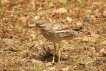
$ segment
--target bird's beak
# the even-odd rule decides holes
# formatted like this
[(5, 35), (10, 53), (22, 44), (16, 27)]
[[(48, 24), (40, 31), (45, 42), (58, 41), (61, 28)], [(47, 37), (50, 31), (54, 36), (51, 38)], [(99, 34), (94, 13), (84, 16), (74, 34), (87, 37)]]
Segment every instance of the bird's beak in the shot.
[(32, 28), (36, 27), (35, 26), (35, 24), (31, 24), (27, 27)]

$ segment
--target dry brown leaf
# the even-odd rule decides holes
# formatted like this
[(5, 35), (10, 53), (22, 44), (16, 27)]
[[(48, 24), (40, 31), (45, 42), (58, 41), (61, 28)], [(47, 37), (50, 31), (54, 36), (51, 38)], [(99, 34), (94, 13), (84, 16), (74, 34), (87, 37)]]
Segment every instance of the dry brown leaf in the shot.
[(94, 41), (96, 40), (91, 38), (93, 37), (90, 37), (84, 36), (82, 40), (83, 41), (87, 42), (90, 41)]
[(47, 67), (53, 65), (51, 64), (53, 63), (50, 62), (46, 63), (46, 65)]
[(55, 67), (51, 67), (50, 70), (51, 71), (57, 71)]
[(0, 58), (0, 64), (3, 64), (3, 60), (4, 59)]
[(106, 16), (106, 10), (103, 11), (103, 16)]
[(83, 26), (82, 25), (82, 23), (80, 22), (76, 22), (77, 27)]
[(68, 71), (69, 69), (69, 67), (65, 67), (67, 68), (62, 68), (62, 71)]
[(1, 41), (3, 42), (7, 45), (9, 46), (13, 45), (13, 42), (15, 42), (11, 39), (5, 38)]
[(59, 8), (59, 9), (52, 11), (55, 13), (62, 14), (67, 13), (67, 10), (64, 8)]
[(58, 2), (63, 3), (64, 3), (65, 0), (58, 0)]
[(40, 16), (36, 16), (35, 15), (34, 20), (36, 20), (40, 19)]
[(5, 4), (11, 2), (8, 0), (1, 0), (1, 4)]
[(32, 63), (36, 63), (41, 65), (42, 67), (43, 62), (38, 60), (32, 59), (31, 58)]
[(104, 41), (103, 40), (102, 45), (106, 45), (106, 41)]
[[(74, 58), (76, 62), (76, 57), (81, 57), (83, 53), (84, 54), (83, 57), (84, 57), (84, 61), (88, 60), (90, 57), (90, 62), (88, 63), (92, 63), (93, 60), (99, 56), (99, 53), (103, 55), (102, 58), (106, 60), (106, 58), (103, 57), (106, 56), (106, 47), (105, 49), (106, 44), (105, 37), (104, 39), (106, 29), (104, 28), (105, 26), (104, 24), (106, 16), (106, 1), (104, 0), (92, 1), (94, 0), (85, 1), (84, 6), (84, 7), (79, 3), (77, 1), (67, 0), (53, 0), (54, 5), (48, 10), (45, 5), (51, 2), (51, 0), (26, 0), (28, 1), (22, 0), (16, 0), (18, 1), (12, 0), (0, 0), (1, 4), (1, 7), (0, 12), (1, 10), (0, 17), (1, 18), (0, 31), (0, 71), (20, 71), (22, 70), (27, 71), (31, 71), (35, 70), (36, 66), (34, 69), (33, 65), (40, 64), (40, 69), (38, 66), (39, 71), (42, 69), (45, 69), (41, 71), (67, 71), (72, 70), (79, 70), (79, 69), (83, 71), (87, 70), (91, 70), (92, 69), (94, 71), (98, 70), (96, 68), (100, 69), (97, 71), (105, 71), (106, 69), (106, 61), (102, 62), (100, 66), (98, 67), (93, 66), (85, 63), (86, 65), (87, 66), (83, 68), (79, 67), (75, 67), (81, 65), (76, 65), (73, 60)], [(54, 53), (53, 52), (53, 44), (52, 44), (49, 42), (45, 42), (46, 40), (41, 36), (39, 32), (35, 31), (35, 29), (27, 29), (26, 26), (33, 26), (28, 24), (32, 24), (34, 20), (38, 20), (39, 18), (35, 17), (38, 16), (40, 16), (41, 17), (40, 19), (43, 19), (48, 20), (52, 22), (52, 20), (58, 22), (65, 23), (74, 22), (76, 23), (77, 21), (77, 25), (75, 24), (74, 26), (81, 25), (82, 19), (86, 18), (84, 17), (90, 18), (90, 28), (93, 30), (89, 33), (92, 35), (90, 37), (88, 34), (84, 36), (83, 32), (82, 35), (84, 41), (96, 41), (93, 46), (89, 45), (89, 42), (84, 43), (85, 44), (87, 44), (84, 46), (78, 46), (78, 50), (75, 48), (71, 48), (75, 46), (70, 46), (70, 43), (73, 42), (81, 43), (83, 44), (82, 42), (80, 42), (81, 37), (80, 36), (76, 37), (80, 39), (75, 39), (71, 41), (66, 43), (66, 40), (63, 45), (61, 42), (61, 44), (64, 49), (62, 52), (62, 61), (63, 61), (61, 65), (57, 65), (49, 66), (52, 64), (47, 62), (43, 61), (42, 62), (40, 57), (44, 55), (48, 52)], [(102, 46), (96, 45), (97, 43), (98, 45), (98, 38), (100, 41), (105, 40), (102, 42)], [(67, 1), (66, 7), (63, 7), (62, 4), (65, 4)], [(95, 31), (98, 30), (99, 30), (99, 34), (96, 34)], [(82, 47), (86, 47), (87, 49), (88, 50), (82, 49)], [(18, 28), (16, 26), (17, 24), (15, 23), (19, 23)], [(36, 9), (34, 8), (38, 8), (39, 9), (35, 12)], [(101, 29), (97, 29), (101, 27), (103, 28)], [(48, 63), (46, 67), (46, 65), (43, 65), (47, 63)], [(94, 31), (95, 34), (92, 34), (93, 32)], [(81, 51), (80, 52), (80, 47), (81, 47)], [(37, 57), (38, 59), (38, 60), (36, 59)], [(66, 60), (63, 59), (66, 58)], [(93, 68), (93, 69), (91, 68), (92, 66)], [(86, 31), (85, 34), (87, 33)], [(34, 39), (36, 40), (31, 40)], [(99, 37), (100, 35), (100, 39)], [(14, 51), (15, 49), (15, 53)], [(91, 52), (92, 50), (92, 54)], [(70, 62), (71, 60), (71, 64)]]
[(66, 21), (68, 21), (70, 24), (72, 22), (72, 18), (68, 17), (67, 16)]
[(33, 7), (34, 9), (35, 7), (35, 0), (31, 0), (30, 3)]
[(18, 19), (23, 20), (21, 21), (26, 22), (28, 18), (27, 17), (23, 17), (23, 16)]
[(105, 47), (101, 49), (100, 52), (101, 54), (106, 55), (106, 47)]
[(96, 39), (100, 37), (99, 36), (98, 34), (94, 34), (92, 33), (91, 35), (92, 39)]

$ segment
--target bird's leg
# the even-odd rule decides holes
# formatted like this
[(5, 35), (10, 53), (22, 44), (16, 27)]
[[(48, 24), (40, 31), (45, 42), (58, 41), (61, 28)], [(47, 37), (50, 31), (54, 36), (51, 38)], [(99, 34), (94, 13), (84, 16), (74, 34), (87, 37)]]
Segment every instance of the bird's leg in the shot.
[(53, 42), (54, 48), (53, 57), (52, 62), (53, 64), (55, 60), (56, 50), (56, 46), (55, 42)]
[(61, 53), (60, 55), (61, 50), (61, 46), (59, 42), (58, 53), (58, 62), (60, 65), (60, 57)]

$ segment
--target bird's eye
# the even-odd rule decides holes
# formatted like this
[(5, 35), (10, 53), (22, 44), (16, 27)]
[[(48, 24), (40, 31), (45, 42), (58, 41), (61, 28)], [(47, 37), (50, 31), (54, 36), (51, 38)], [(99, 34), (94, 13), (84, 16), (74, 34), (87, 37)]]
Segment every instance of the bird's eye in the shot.
[(39, 21), (39, 25), (42, 25), (44, 23), (40, 22)]

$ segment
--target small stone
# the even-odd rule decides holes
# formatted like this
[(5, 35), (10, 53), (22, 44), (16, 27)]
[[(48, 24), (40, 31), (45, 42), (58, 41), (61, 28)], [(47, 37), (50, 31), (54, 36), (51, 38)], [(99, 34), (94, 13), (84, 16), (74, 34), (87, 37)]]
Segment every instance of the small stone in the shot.
[(36, 63), (42, 65), (43, 63), (41, 61), (33, 59), (31, 59), (32, 63)]
[(34, 19), (37, 20), (41, 17), (38, 16), (35, 16)]
[(47, 67), (53, 65), (51, 64), (53, 63), (50, 62), (46, 63), (46, 65)]
[(82, 23), (80, 22), (76, 22), (76, 24), (78, 27), (82, 26)]
[(62, 68), (62, 71), (68, 71), (69, 69), (69, 67), (65, 67), (67, 68)]
[(67, 16), (66, 21), (68, 21), (70, 24), (72, 22), (72, 18), (68, 17)]

